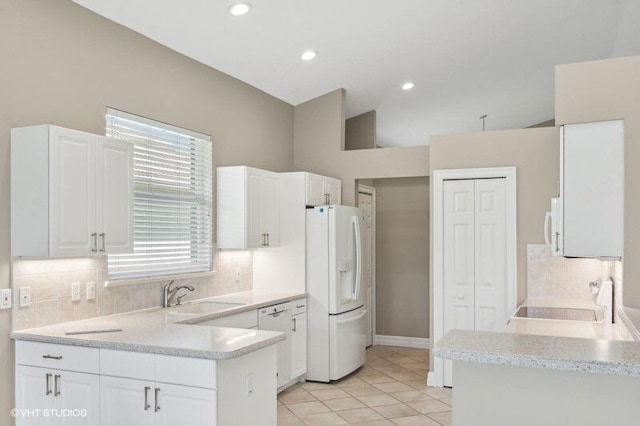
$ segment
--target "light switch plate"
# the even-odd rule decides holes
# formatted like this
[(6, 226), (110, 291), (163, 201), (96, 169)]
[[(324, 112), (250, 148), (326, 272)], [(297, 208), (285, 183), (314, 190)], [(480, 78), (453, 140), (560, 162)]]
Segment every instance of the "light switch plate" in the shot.
[(0, 293), (0, 309), (7, 309), (11, 308), (12, 302), (12, 294), (11, 289), (2, 289)]
[(19, 306), (22, 307), (26, 307), (30, 306), (31, 298), (30, 291), (30, 287), (21, 287), (20, 290), (20, 297)]
[(71, 293), (71, 300), (74, 301), (79, 301), (81, 297), (81, 290), (80, 283), (74, 283), (72, 284)]
[(95, 282), (87, 282), (86, 285), (86, 290), (87, 300), (91, 300), (95, 299), (96, 295), (96, 289)]

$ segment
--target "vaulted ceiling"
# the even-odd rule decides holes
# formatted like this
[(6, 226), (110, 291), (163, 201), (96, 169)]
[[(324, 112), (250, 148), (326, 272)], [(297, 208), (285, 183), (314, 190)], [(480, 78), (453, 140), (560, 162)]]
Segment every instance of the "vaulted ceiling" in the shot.
[[(347, 118), (376, 109), (378, 120), (378, 143), (384, 147), (428, 144), (429, 135), (482, 130), (481, 116), (487, 113), (486, 126), (488, 130), (526, 127), (553, 118), (553, 67), (559, 64), (640, 54), (640, 0), (248, 0), (253, 8), (246, 16), (236, 17), (228, 13), (232, 0), (72, 0), (83, 6), (185, 55), (239, 79), (295, 106), (340, 87), (347, 90)], [(300, 60), (300, 54), (307, 49), (317, 51), (317, 58), (307, 62)], [(416, 84), (413, 89), (404, 92), (401, 87), (407, 80)]]

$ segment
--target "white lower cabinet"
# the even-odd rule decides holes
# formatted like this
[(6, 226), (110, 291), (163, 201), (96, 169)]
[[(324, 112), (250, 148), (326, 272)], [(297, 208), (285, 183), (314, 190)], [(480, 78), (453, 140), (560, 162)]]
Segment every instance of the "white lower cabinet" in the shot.
[(297, 378), (307, 373), (307, 324), (306, 301), (294, 301), (293, 306), (291, 319), (292, 323), (291, 334), (291, 378)]
[(207, 389), (116, 377), (102, 376), (100, 380), (101, 414), (101, 426), (121, 426), (126, 425), (139, 426), (167, 426), (178, 425), (201, 426), (217, 425), (216, 394), (215, 389)]
[(100, 425), (99, 404), (99, 375), (23, 365), (17, 365), (16, 370), (16, 426), (96, 426)]

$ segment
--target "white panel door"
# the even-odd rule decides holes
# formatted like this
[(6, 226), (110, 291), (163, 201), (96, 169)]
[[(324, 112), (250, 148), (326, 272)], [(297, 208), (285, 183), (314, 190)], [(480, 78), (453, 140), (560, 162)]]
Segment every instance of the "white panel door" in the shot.
[(470, 180), (459, 180), (457, 181), (445, 181), (444, 186), (444, 272), (444, 293), (445, 307), (444, 330), (445, 335), (450, 329), (474, 329), (474, 270), (475, 266), (474, 245), (474, 182)]
[[(443, 213), (444, 261), (444, 334), (453, 329), (482, 330), (500, 330), (504, 326), (508, 313), (506, 263), (506, 179), (478, 179), (476, 180), (453, 180), (444, 182), (444, 209)], [(444, 386), (452, 386), (452, 364), (450, 360), (444, 360)]]
[(97, 244), (95, 204), (95, 136), (66, 129), (51, 127), (50, 132), (50, 223), (51, 230), (50, 251), (51, 256), (87, 256), (95, 253)]
[[(20, 365), (16, 366), (16, 392), (15, 401), (17, 410), (33, 410), (37, 409), (42, 410), (55, 408), (55, 398), (53, 395), (53, 373), (47, 369)], [(54, 417), (18, 415), (16, 421), (16, 426), (47, 426), (54, 425)]]
[(506, 247), (506, 196), (505, 191), (506, 179), (481, 179), (475, 181), (475, 286), (475, 330), (502, 330), (507, 316)]
[(100, 376), (100, 426), (153, 426), (155, 422), (154, 403), (154, 384), (151, 382), (106, 376)]
[(217, 425), (216, 394), (216, 390), (174, 385), (160, 383), (156, 383), (157, 393), (158, 400), (154, 400), (154, 407), (156, 419), (155, 426), (175, 426), (179, 425), (192, 426), (213, 426)]
[(131, 253), (133, 249), (133, 192), (134, 188), (133, 171), (133, 146), (126, 142), (100, 137), (97, 146), (97, 163), (98, 167), (96, 180), (97, 196), (97, 215), (98, 251), (113, 254)]
[(364, 305), (367, 312), (366, 319), (367, 328), (366, 337), (366, 346), (372, 345), (373, 337), (372, 298), (373, 266), (373, 255), (375, 242), (373, 240), (373, 226), (372, 195), (367, 193), (359, 193), (358, 195), (362, 233), (362, 281), (361, 286), (363, 294)]
[[(474, 329), (474, 270), (475, 266), (474, 249), (474, 182), (470, 180), (445, 181), (444, 184), (444, 274), (444, 334), (453, 329)], [(452, 386), (452, 360), (444, 360), (444, 386)]]
[[(55, 396), (57, 409), (69, 409), (76, 413), (81, 413), (80, 416), (59, 417), (56, 424), (59, 426), (96, 426), (100, 425), (100, 402), (99, 395), (100, 379), (98, 375), (65, 371), (56, 371), (54, 374), (54, 390), (59, 394)], [(56, 389), (55, 382), (57, 374), (58, 388)]]

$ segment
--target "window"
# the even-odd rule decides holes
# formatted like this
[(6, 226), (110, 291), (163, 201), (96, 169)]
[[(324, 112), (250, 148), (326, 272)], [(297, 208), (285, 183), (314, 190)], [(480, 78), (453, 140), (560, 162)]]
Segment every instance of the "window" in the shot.
[(204, 135), (109, 108), (106, 115), (107, 136), (130, 141), (134, 144), (134, 253), (108, 256), (108, 273), (111, 280), (175, 275), (209, 271), (212, 269), (212, 145), (209, 136)]

